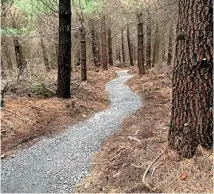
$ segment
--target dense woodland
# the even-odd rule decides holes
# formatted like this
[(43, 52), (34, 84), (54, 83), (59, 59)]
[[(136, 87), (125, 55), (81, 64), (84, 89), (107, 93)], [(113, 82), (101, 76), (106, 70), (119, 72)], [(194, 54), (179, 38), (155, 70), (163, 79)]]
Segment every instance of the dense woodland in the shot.
[[(27, 91), (24, 95), (30, 96), (36, 94), (66, 99), (73, 98), (73, 93), (70, 82), (75, 78), (76, 73), (80, 73), (79, 82), (87, 82), (90, 78), (89, 70), (97, 74), (101, 72), (107, 72), (116, 67), (126, 69), (137, 68), (138, 72), (137, 78), (141, 79), (154, 69), (160, 70), (165, 69), (170, 69), (167, 74), (168, 78), (172, 80), (172, 94), (170, 124), (168, 135), (168, 146), (184, 158), (191, 158), (195, 156), (199, 146), (209, 150), (213, 147), (213, 119), (212, 115), (213, 99), (213, 0), (105, 0), (1, 0), (1, 77), (2, 81), (1, 90), (1, 107), (7, 107), (7, 96), (22, 90), (24, 86)], [(55, 80), (48, 80), (51, 73)]]

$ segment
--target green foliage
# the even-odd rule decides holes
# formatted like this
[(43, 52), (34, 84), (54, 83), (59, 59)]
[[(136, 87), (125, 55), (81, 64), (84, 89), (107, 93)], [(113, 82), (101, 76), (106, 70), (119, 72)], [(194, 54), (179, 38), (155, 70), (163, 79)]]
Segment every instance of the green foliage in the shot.
[(100, 3), (97, 3), (100, 1), (92, 0), (73, 0), (73, 3), (76, 5), (80, 6), (81, 10), (82, 8), (83, 13), (88, 14), (94, 14), (99, 12), (100, 10), (101, 12), (101, 7)]
[(55, 95), (54, 93), (48, 90), (44, 87), (44, 84), (39, 84), (37, 85), (32, 85), (30, 89), (30, 92), (35, 94), (38, 95), (47, 97), (51, 97)]
[(15, 36), (28, 33), (28, 29), (24, 27), (20, 29), (13, 28), (7, 27), (3, 29), (0, 29), (0, 34), (4, 36)]

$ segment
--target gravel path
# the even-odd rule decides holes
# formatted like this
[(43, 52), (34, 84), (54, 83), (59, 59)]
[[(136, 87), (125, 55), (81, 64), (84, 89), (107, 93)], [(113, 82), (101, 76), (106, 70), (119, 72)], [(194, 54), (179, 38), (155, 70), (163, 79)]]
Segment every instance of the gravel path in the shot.
[(90, 171), (92, 158), (95, 151), (98, 151), (103, 141), (120, 127), (124, 118), (133, 113), (141, 106), (141, 102), (140, 97), (131, 91), (128, 86), (124, 85), (127, 80), (132, 77), (127, 70), (118, 71), (118, 77), (107, 84), (106, 88), (109, 93), (109, 97), (111, 102), (111, 106), (108, 110), (97, 113), (90, 119), (70, 127), (63, 133), (52, 138), (43, 138), (38, 143), (27, 149), (18, 152), (14, 158), (6, 159), (2, 161), (2, 169), (1, 173), (2, 177), (1, 188), (2, 193), (60, 193), (71, 192), (75, 185)]

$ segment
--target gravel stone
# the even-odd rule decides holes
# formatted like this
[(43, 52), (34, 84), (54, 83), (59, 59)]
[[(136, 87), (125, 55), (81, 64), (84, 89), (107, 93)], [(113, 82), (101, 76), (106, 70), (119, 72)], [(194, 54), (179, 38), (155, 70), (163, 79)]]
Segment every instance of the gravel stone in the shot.
[(126, 69), (118, 72), (118, 77), (107, 84), (106, 89), (109, 93), (109, 98), (111, 102), (111, 107), (107, 110), (97, 113), (90, 119), (71, 126), (62, 134), (54, 136), (51, 138), (43, 137), (40, 141), (29, 148), (18, 152), (14, 158), (7, 158), (2, 161), (1, 172), (1, 193), (65, 193), (72, 192), (75, 185), (83, 179), (87, 175), (90, 170), (93, 156), (95, 152), (99, 150), (103, 141), (117, 130), (121, 126), (123, 119), (133, 113), (141, 107), (141, 100), (139, 96), (131, 91), (128, 86), (124, 85), (127, 80), (132, 77)]

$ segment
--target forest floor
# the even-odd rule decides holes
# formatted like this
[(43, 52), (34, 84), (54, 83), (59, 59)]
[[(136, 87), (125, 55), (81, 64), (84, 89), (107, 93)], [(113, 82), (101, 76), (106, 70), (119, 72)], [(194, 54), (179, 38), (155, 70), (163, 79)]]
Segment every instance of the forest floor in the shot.
[[(95, 73), (94, 69), (88, 71), (88, 82), (80, 82), (80, 74), (76, 72), (72, 73), (71, 89), (72, 93), (72, 99), (60, 99), (56, 97), (44, 97), (44, 95), (40, 95), (41, 89), (34, 82), (30, 87), (32, 89), (27, 88), (23, 79), (17, 87), (16, 93), (10, 92), (4, 97), (5, 107), (1, 109), (1, 153), (7, 155), (11, 155), (15, 153), (17, 149), (28, 147), (38, 141), (38, 137), (46, 135), (51, 135), (63, 131), (67, 126), (78, 122), (91, 116), (95, 112), (106, 109), (109, 106), (107, 93), (105, 93), (105, 84), (116, 77), (115, 70), (116, 68), (112, 68), (112, 70), (105, 72), (100, 71)], [(47, 85), (53, 86), (54, 90), (56, 89), (56, 82), (57, 70), (52, 70), (45, 75), (50, 78), (46, 84)]]
[(125, 120), (120, 130), (105, 141), (100, 152), (96, 153), (93, 163), (93, 167), (90, 173), (76, 188), (76, 192), (93, 193), (102, 192), (107, 193), (139, 193), (144, 192), (181, 193), (212, 193), (213, 185), (212, 186), (213, 169), (212, 165), (213, 161), (213, 156), (211, 151), (207, 151), (199, 147), (196, 157), (189, 159), (182, 159), (174, 152), (167, 147), (167, 138), (169, 127), (171, 100), (171, 70), (167, 68), (158, 68), (162, 70), (152, 69), (140, 79), (137, 75), (137, 69), (134, 68), (130, 71), (135, 75), (128, 83), (129, 87), (138, 94), (142, 96), (143, 106), (134, 114)]

